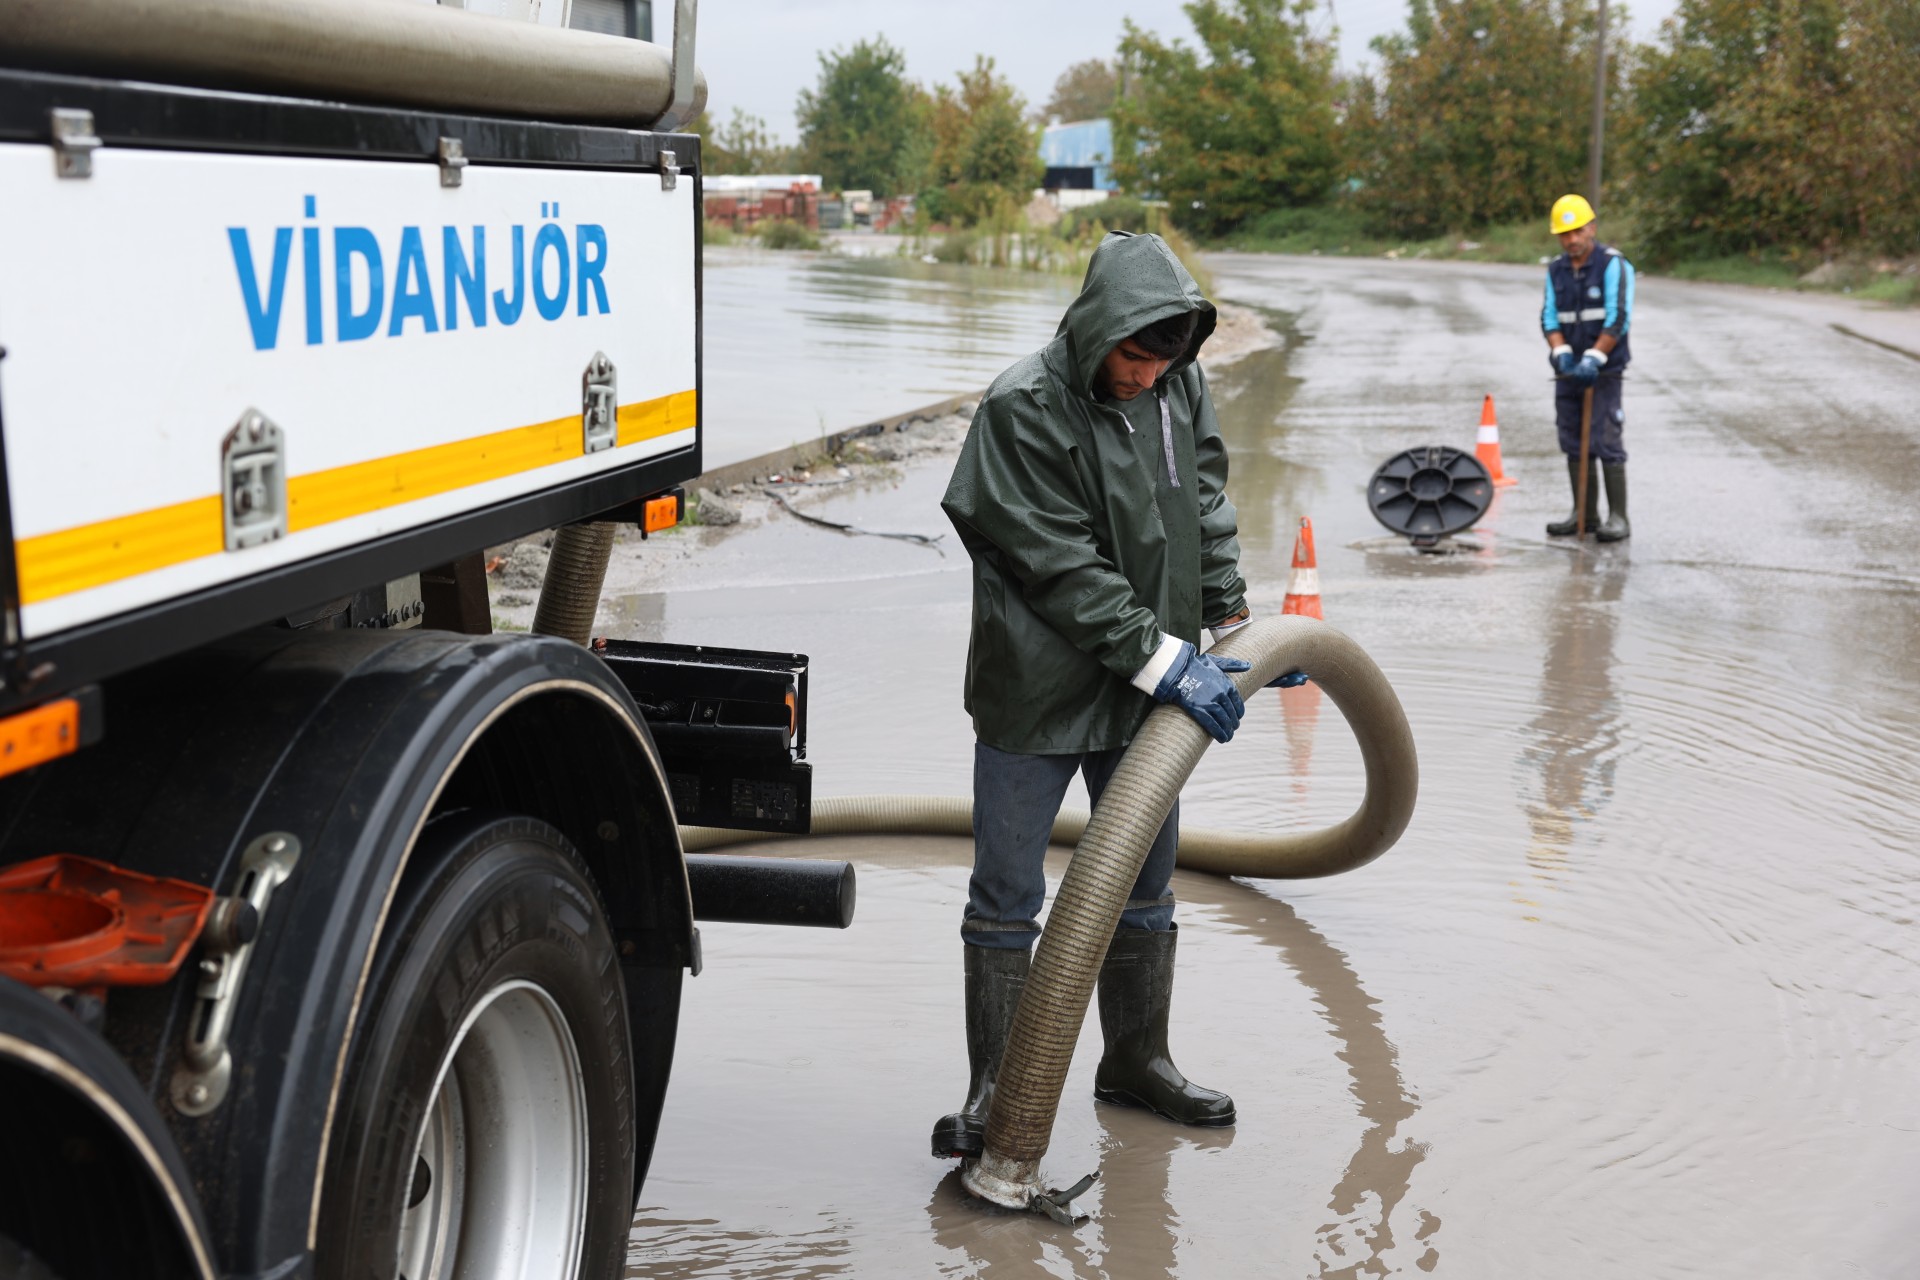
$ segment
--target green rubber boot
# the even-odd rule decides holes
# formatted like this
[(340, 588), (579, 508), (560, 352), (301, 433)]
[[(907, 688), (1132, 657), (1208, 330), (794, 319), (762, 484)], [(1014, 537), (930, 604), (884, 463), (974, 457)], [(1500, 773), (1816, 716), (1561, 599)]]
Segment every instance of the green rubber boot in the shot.
[(1609, 511), (1607, 519), (1599, 528), (1596, 535), (1598, 542), (1609, 543), (1624, 540), (1631, 536), (1627, 510), (1627, 488), (1626, 463), (1605, 463), (1604, 476)]
[(1230, 1096), (1191, 1083), (1170, 1059), (1167, 1038), (1177, 934), (1177, 925), (1165, 931), (1118, 928), (1098, 979), (1098, 1006), (1106, 1050), (1096, 1073), (1095, 1096), (1101, 1101), (1146, 1109), (1178, 1124), (1201, 1127), (1233, 1126), (1237, 1114)]
[(965, 1004), (970, 1083), (963, 1109), (941, 1118), (932, 1129), (931, 1154), (938, 1159), (979, 1156), (983, 1148), (985, 1123), (997, 1070), (1030, 968), (1031, 952), (1027, 949), (1000, 949), (964, 944)]
[[(1565, 520), (1548, 523), (1545, 530), (1549, 536), (1560, 537), (1574, 536), (1578, 524), (1579, 508), (1579, 459), (1575, 456), (1567, 456), (1567, 462), (1570, 487), (1574, 496), (1574, 506)], [(1586, 532), (1593, 533), (1599, 522), (1599, 473), (1601, 466), (1597, 459), (1589, 459), (1587, 482)]]

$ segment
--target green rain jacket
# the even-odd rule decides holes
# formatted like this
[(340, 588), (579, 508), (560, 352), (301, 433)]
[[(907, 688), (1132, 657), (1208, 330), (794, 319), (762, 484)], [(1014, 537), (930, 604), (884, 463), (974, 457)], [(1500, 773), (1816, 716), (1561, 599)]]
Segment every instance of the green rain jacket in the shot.
[[(1203, 623), (1221, 622), (1244, 607), (1235, 509), (1225, 496), (1229, 461), (1197, 354), (1216, 326), (1216, 311), (1159, 236), (1113, 233), (1096, 248), (1082, 288), (1049, 345), (1002, 373), (981, 402), (942, 504), (973, 561), (972, 625), (964, 697), (979, 740), (1002, 750), (1030, 754), (1078, 753), (1124, 746), (1137, 731), (1154, 703), (1128, 682), (1158, 651), (1163, 633), (1198, 644)], [(1119, 342), (1159, 319), (1190, 311), (1199, 312), (1192, 342), (1156, 385), (1127, 406), (1097, 398), (1092, 388), (1102, 360)]]

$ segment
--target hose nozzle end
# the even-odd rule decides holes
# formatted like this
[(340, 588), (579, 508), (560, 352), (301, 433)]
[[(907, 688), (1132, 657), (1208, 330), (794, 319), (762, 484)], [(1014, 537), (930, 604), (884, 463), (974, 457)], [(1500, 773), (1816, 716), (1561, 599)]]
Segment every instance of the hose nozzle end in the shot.
[(1073, 1213), (1071, 1202), (1091, 1187), (1098, 1175), (1090, 1173), (1065, 1190), (1046, 1191), (1040, 1182), (1037, 1161), (1008, 1159), (989, 1150), (976, 1160), (965, 1161), (962, 1172), (962, 1184), (973, 1195), (1003, 1207), (1040, 1213), (1070, 1228), (1088, 1215)]
[(964, 1162), (962, 1172), (962, 1184), (972, 1195), (1006, 1208), (1023, 1210), (1028, 1208), (1033, 1197), (1044, 1193), (1038, 1174), (1038, 1161), (1009, 1159), (987, 1150), (977, 1159)]

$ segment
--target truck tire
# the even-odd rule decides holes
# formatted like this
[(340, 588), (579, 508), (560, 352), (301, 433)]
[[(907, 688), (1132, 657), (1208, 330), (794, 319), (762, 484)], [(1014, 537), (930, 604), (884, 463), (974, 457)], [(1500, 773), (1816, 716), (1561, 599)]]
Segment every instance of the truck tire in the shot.
[(316, 1263), (323, 1280), (430, 1279), (534, 1276), (593, 1280), (621, 1273), (633, 1206), (632, 1059), (621, 974), (602, 904), (582, 861), (559, 831), (534, 819), (465, 812), (434, 820), (422, 834), (394, 900), (368, 982), (327, 1158)]

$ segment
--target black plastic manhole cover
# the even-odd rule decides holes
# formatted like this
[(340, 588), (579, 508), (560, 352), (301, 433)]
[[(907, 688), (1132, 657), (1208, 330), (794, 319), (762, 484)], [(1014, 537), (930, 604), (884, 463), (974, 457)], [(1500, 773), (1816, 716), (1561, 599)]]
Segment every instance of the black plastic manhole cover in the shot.
[(1429, 545), (1437, 539), (1469, 529), (1488, 509), (1494, 493), (1491, 477), (1483, 465), (1472, 455), (1451, 447), (1434, 445), (1407, 450), (1391, 458), (1375, 472), (1368, 489), (1368, 504), (1376, 518), (1389, 530)]

